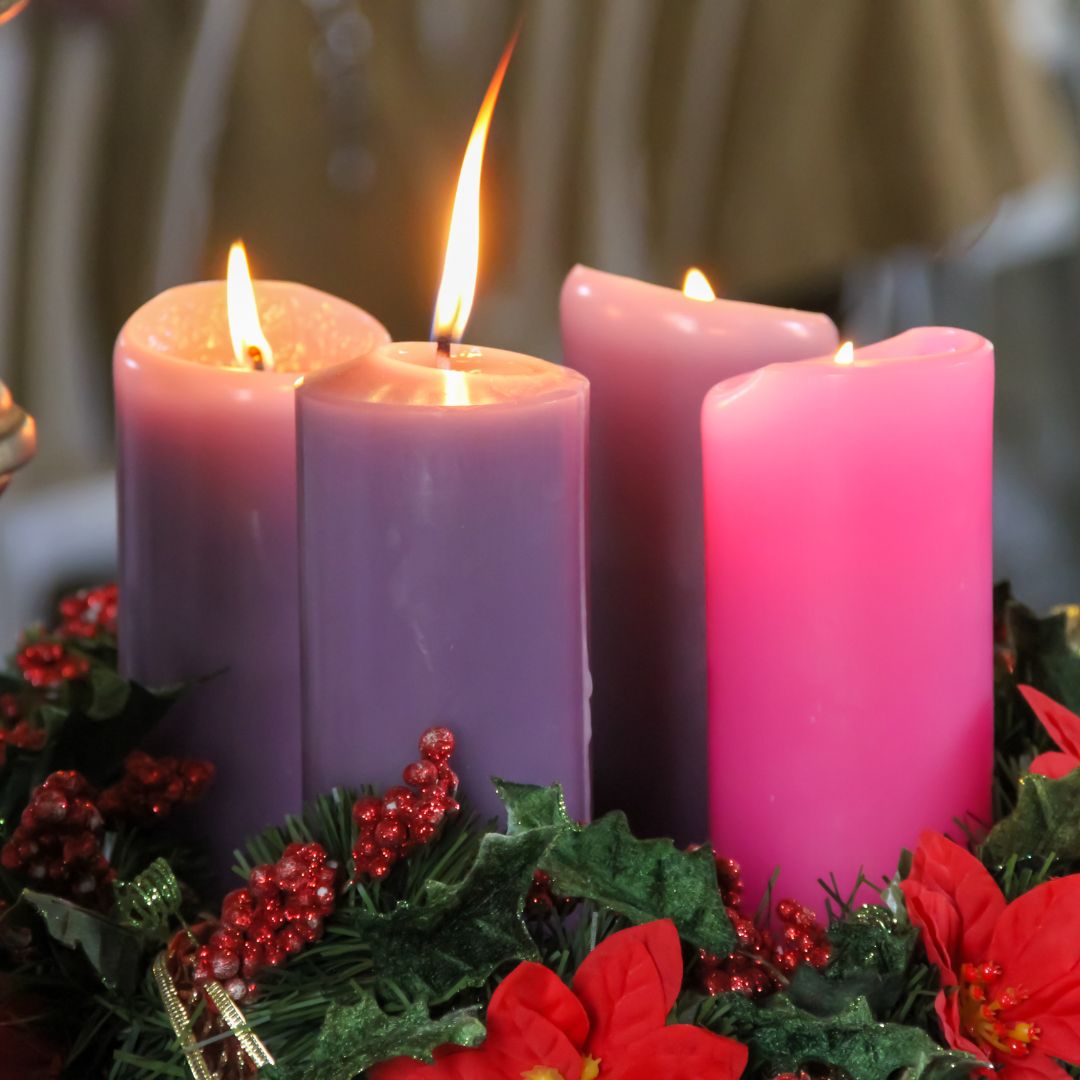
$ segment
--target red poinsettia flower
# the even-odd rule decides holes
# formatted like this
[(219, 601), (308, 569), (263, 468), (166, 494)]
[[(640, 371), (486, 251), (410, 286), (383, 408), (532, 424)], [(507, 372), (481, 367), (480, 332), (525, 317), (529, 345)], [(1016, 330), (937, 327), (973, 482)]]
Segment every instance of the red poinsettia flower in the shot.
[(1000, 889), (982, 863), (962, 847), (937, 833), (926, 833), (915, 853), (911, 875), (901, 884), (912, 923), (918, 927), (929, 958), (940, 970), (942, 987), (935, 1004), (948, 1043), (998, 1066), (1006, 1080), (1066, 1080), (1068, 1074), (1054, 1059), (1080, 1064), (1080, 874), (1045, 882), (1008, 904)]
[(521, 963), (497, 988), (488, 1008), (486, 1041), (478, 1048), (443, 1047), (436, 1051), (436, 1064), (426, 1065), (404, 1057), (370, 1069), (372, 1080), (640, 1080), (737, 1080), (745, 1066), (748, 1051), (740, 1044), (695, 1026), (665, 1023), (681, 986), (683, 963), (678, 935), (671, 921), (659, 921), (622, 931), (607, 939), (589, 954), (575, 976), (572, 991), (549, 969), (537, 963)]
[(1030, 686), (1020, 684), (1019, 691), (1056, 744), (1061, 748), (1061, 752), (1047, 752), (1035, 758), (1030, 767), (1030, 772), (1054, 779), (1061, 778), (1080, 765), (1080, 717), (1075, 714), (1045, 694)]

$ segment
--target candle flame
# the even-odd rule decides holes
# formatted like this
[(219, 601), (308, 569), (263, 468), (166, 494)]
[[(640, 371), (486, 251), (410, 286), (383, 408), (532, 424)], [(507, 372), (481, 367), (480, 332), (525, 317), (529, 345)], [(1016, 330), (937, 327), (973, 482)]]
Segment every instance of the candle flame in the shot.
[(12, 20), (22, 13), (28, 5), (31, 0), (7, 0), (7, 3), (0, 3), (0, 26)]
[(841, 345), (834, 357), (834, 363), (841, 365), (850, 365), (854, 363), (854, 347), (852, 341), (847, 341)]
[(683, 295), (691, 299), (708, 302), (716, 299), (715, 293), (704, 273), (696, 267), (692, 267), (687, 270), (682, 288)]
[(443, 374), (444, 378), (444, 404), (448, 406), (463, 406), (471, 404), (470, 393), (466, 373), (455, 370), (445, 370)]
[(452, 212), (442, 278), (437, 296), (433, 326), (432, 337), (441, 343), (461, 340), (472, 308), (475, 295), (480, 243), (480, 186), (484, 151), (495, 105), (518, 35), (515, 31), (505, 49), (489, 84), (472, 130), (461, 166)]
[(239, 365), (257, 370), (271, 370), (273, 366), (273, 352), (261, 328), (255, 296), (244, 245), (240, 240), (231, 245), (228, 259), (227, 282), (227, 306), (229, 327), (235, 359)]

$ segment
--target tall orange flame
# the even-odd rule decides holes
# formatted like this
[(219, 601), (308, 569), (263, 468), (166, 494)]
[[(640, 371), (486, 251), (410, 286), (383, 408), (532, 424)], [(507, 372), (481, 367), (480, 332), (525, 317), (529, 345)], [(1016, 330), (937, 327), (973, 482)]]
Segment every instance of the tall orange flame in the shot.
[(483, 157), (493, 112), (518, 36), (516, 29), (505, 49), (489, 84), (472, 130), (461, 166), (451, 219), (442, 278), (437, 296), (431, 337), (443, 345), (461, 340), (472, 308), (475, 295), (480, 243), (480, 188)]
[(235, 359), (238, 364), (258, 370), (271, 370), (274, 365), (273, 352), (262, 330), (244, 245), (240, 240), (231, 245), (228, 259), (227, 282), (227, 307), (229, 327)]
[(0, 4), (0, 25), (9, 22), (19, 15), (28, 5), (31, 0), (8, 0), (8, 2)]

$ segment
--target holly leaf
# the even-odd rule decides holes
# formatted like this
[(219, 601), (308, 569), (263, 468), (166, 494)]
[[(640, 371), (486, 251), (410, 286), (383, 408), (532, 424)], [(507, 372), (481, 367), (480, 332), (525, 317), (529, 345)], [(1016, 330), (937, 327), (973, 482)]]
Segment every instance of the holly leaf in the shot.
[(131, 695), (132, 685), (115, 670), (107, 666), (96, 664), (91, 667), (90, 678), (91, 698), (85, 714), (92, 720), (107, 720), (122, 713)]
[(431, 880), (421, 902), (403, 903), (394, 911), (382, 915), (357, 908), (339, 915), (369, 941), (377, 983), (403, 992), (410, 999), (438, 1004), (464, 989), (482, 984), (502, 965), (515, 960), (538, 959), (537, 947), (527, 932), (522, 915), (525, 899), (536, 868), (555, 835), (554, 828), (536, 828), (512, 837), (490, 832), (482, 838), (476, 860), (463, 880), (452, 887)]
[(989, 864), (1003, 865), (1011, 856), (1046, 856), (1051, 854), (1068, 861), (1080, 859), (1080, 768), (1059, 779), (1052, 779), (1030, 773), (1020, 778), (1017, 803), (1013, 811), (992, 829), (981, 851), (982, 858)]
[(103, 916), (61, 898), (27, 889), (20, 898), (37, 912), (50, 936), (61, 945), (82, 951), (107, 988), (127, 994), (134, 990), (141, 975), (141, 946), (137, 935)]
[(906, 1080), (928, 1080), (948, 1074), (960, 1076), (984, 1064), (968, 1054), (943, 1049), (922, 1029), (906, 1025), (877, 1023), (866, 1001), (859, 999), (835, 1017), (822, 1019), (796, 1007), (782, 996), (765, 1007), (757, 1007), (742, 998), (735, 1004), (734, 1015), (740, 1038), (750, 1046), (754, 1063), (765, 1076), (809, 1070), (840, 1069), (853, 1080), (881, 1080), (902, 1071)]
[(906, 986), (905, 975), (919, 935), (902, 912), (894, 913), (882, 905), (873, 904), (861, 907), (833, 924), (828, 933), (831, 946), (831, 960), (823, 972), (804, 964), (795, 971), (789, 991), (790, 998), (796, 1005), (818, 1016), (832, 1016), (842, 1011), (859, 998), (865, 998), (875, 1016), (882, 1016), (897, 1004)]
[(738, 942), (719, 893), (714, 858), (710, 848), (684, 852), (667, 839), (640, 840), (632, 834), (625, 813), (614, 811), (588, 825), (577, 825), (568, 818), (559, 785), (545, 788), (496, 781), (496, 789), (507, 807), (510, 831), (546, 825), (557, 828), (557, 836), (540, 863), (540, 868), (551, 875), (560, 894), (594, 901), (639, 924), (659, 919), (672, 919), (684, 940), (715, 955), (726, 955), (734, 950)]
[(383, 1011), (372, 994), (366, 992), (353, 1004), (330, 1004), (313, 1048), (303, 1065), (273, 1071), (284, 1080), (349, 1080), (374, 1064), (402, 1056), (431, 1062), (434, 1048), (450, 1043), (463, 1046), (476, 1046), (485, 1035), (484, 1026), (472, 1011), (464, 1010), (453, 1011), (438, 1019), (432, 1019), (424, 1005), (412, 1004), (403, 1013), (391, 1016)]

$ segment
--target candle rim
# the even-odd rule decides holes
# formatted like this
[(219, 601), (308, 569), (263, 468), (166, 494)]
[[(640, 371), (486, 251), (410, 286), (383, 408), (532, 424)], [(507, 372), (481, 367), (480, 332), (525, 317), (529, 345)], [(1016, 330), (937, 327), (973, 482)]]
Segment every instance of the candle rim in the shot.
[[(950, 367), (962, 366), (985, 358), (993, 362), (993, 344), (977, 332), (956, 327), (935, 326), (912, 328), (875, 343), (855, 349), (853, 363), (836, 364), (834, 353), (795, 361), (767, 364), (755, 370), (721, 381), (709, 390), (705, 400), (707, 405), (720, 407), (740, 397), (758, 383), (776, 377), (791, 378), (843, 379), (877, 377), (884, 373), (917, 364), (920, 368), (928, 364)], [(934, 340), (955, 339), (956, 345), (923, 350), (914, 349), (907, 351), (899, 347), (906, 339), (914, 344), (925, 337)]]
[[(434, 409), (458, 412), (479, 409), (521, 408), (580, 396), (588, 391), (589, 380), (575, 369), (523, 353), (494, 347), (483, 347), (464, 343), (452, 345), (451, 368), (440, 368), (435, 341), (389, 341), (376, 346), (363, 356), (352, 361), (303, 376), (299, 383), (302, 396), (317, 397), (320, 401), (347, 403), (352, 407), (398, 408), (407, 410)], [(363, 374), (374, 371), (376, 365), (399, 370), (416, 382), (426, 373), (454, 372), (465, 376), (473, 394), (478, 383), (484, 385), (489, 393), (517, 389), (517, 394), (457, 403), (441, 400), (411, 400), (384, 396), (385, 385), (375, 378), (364, 381)], [(520, 366), (521, 370), (508, 369), (491, 372), (469, 370), (461, 362), (471, 356), (494, 356)], [(527, 392), (529, 382), (538, 384), (534, 392)]]
[[(150, 356), (156, 362), (215, 372), (221, 378), (256, 376), (263, 381), (291, 387), (303, 376), (332, 368), (391, 340), (389, 332), (374, 315), (352, 302), (304, 283), (278, 279), (257, 279), (253, 282), (258, 300), (266, 299), (268, 292), (277, 303), (287, 298), (306, 300), (319, 305), (329, 302), (337, 308), (344, 322), (353, 322), (364, 331), (366, 338), (355, 342), (349, 349), (325, 361), (315, 358), (318, 366), (304, 367), (287, 361), (269, 370), (259, 370), (236, 363), (228, 331), (225, 279), (209, 279), (171, 286), (145, 301), (126, 320), (117, 338), (116, 349), (118, 355), (137, 349), (142, 356)], [(221, 351), (227, 346), (232, 362), (224, 363), (193, 355), (167, 340), (166, 330), (156, 337), (152, 331), (154, 314), (164, 315), (183, 293), (189, 302), (211, 292), (215, 293), (211, 301), (220, 312), (226, 312), (226, 320), (221, 338)], [(306, 326), (301, 308), (297, 326)], [(212, 309), (207, 318), (216, 317), (219, 311)]]

